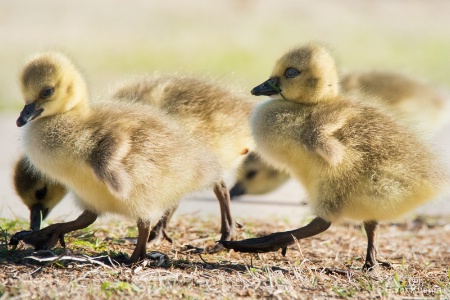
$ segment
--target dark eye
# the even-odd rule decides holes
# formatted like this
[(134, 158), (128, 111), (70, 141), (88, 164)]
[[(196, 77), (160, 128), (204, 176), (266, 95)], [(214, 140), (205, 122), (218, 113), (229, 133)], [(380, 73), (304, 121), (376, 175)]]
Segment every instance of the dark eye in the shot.
[(53, 94), (54, 90), (53, 88), (44, 88), (41, 92), (40, 97), (43, 98), (47, 98), (51, 96)]
[(38, 201), (44, 199), (47, 193), (47, 189), (45, 185), (42, 189), (40, 189), (35, 192), (35, 196)]
[(246, 173), (246, 178), (250, 180), (251, 179), (255, 177), (257, 173), (257, 171), (255, 170), (251, 170)]
[(285, 71), (285, 76), (288, 78), (293, 78), (299, 75), (300, 73), (299, 71), (293, 68), (290, 68)]

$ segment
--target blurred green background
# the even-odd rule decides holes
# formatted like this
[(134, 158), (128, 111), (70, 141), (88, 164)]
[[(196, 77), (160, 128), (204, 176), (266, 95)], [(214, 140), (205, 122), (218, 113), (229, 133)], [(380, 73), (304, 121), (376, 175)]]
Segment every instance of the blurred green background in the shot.
[(213, 75), (237, 84), (246, 92), (267, 78), (276, 59), (290, 47), (313, 41), (321, 42), (331, 49), (341, 69), (392, 69), (423, 78), (438, 85), (450, 87), (450, 1), (438, 0), (393, 0), (373, 1), (353, 0), (323, 1), (273, 0), (191, 0), (187, 1), (163, 0), (147, 1), (39, 0), (0, 0), (0, 110), (18, 111), (23, 106), (18, 87), (18, 73), (26, 58), (39, 51), (51, 49), (63, 51), (73, 59), (85, 74), (93, 95), (108, 91), (114, 84), (131, 76), (155, 72), (177, 72)]

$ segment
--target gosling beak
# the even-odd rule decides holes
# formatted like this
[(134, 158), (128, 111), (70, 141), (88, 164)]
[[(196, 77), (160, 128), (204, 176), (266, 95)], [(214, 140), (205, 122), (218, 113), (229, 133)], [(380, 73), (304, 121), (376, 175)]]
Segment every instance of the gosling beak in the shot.
[(251, 90), (251, 94), (257, 96), (263, 95), (268, 96), (278, 94), (282, 91), (281, 90), (278, 85), (279, 85), (279, 79), (275, 77), (276, 78), (271, 78), (268, 80), (257, 86)]
[(246, 193), (245, 189), (240, 182), (237, 182), (232, 188), (229, 193), (230, 193), (230, 198), (233, 200), (237, 197), (244, 195)]
[(23, 126), (38, 116), (42, 113), (43, 109), (36, 110), (36, 106), (34, 102), (29, 104), (25, 105), (19, 117), (16, 122), (17, 127), (21, 127)]
[(46, 218), (49, 212), (49, 209), (44, 207), (40, 204), (36, 204), (31, 207), (30, 214), (30, 229), (34, 231), (40, 230), (42, 221)]

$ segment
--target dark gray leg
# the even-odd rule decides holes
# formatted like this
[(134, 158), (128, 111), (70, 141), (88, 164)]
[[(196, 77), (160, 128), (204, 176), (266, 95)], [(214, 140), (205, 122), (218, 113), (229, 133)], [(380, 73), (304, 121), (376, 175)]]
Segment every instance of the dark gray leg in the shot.
[(147, 242), (149, 238), (151, 227), (151, 226), (150, 222), (139, 219), (137, 223), (138, 229), (138, 237), (136, 246), (131, 257), (131, 262), (133, 263), (137, 262), (146, 258), (146, 250)]
[(173, 241), (169, 235), (167, 231), (167, 225), (171, 218), (177, 207), (176, 207), (166, 212), (166, 213), (161, 219), (152, 229), (149, 236), (148, 241), (149, 242), (158, 242), (163, 238), (167, 240), (168, 242), (173, 243)]
[(391, 265), (387, 262), (378, 261), (377, 259), (376, 240), (376, 231), (378, 223), (377, 221), (367, 221), (365, 222), (364, 223), (364, 227), (367, 235), (368, 243), (367, 247), (366, 260), (363, 266), (363, 269), (368, 270), (374, 269), (375, 268), (380, 264), (386, 267), (390, 267)]

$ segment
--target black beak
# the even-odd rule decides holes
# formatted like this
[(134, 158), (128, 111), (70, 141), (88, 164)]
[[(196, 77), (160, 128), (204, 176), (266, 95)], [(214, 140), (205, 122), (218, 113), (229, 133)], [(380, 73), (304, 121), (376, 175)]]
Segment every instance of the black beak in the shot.
[(25, 105), (19, 117), (16, 122), (17, 127), (21, 127), (26, 124), (31, 120), (33, 119), (42, 113), (43, 109), (36, 110), (35, 104), (34, 102), (29, 104)]
[(241, 183), (237, 182), (232, 188), (229, 193), (230, 193), (230, 197), (232, 200), (236, 198), (237, 197), (244, 195), (246, 193), (245, 189), (242, 185)]
[(31, 207), (30, 214), (30, 229), (34, 231), (40, 230), (42, 221), (46, 218), (49, 212), (49, 209), (44, 207), (40, 204), (36, 204)]
[(251, 90), (251, 94), (257, 96), (263, 95), (268, 96), (278, 94), (282, 91), (279, 87), (279, 79), (275, 77), (276, 78), (271, 78)]

